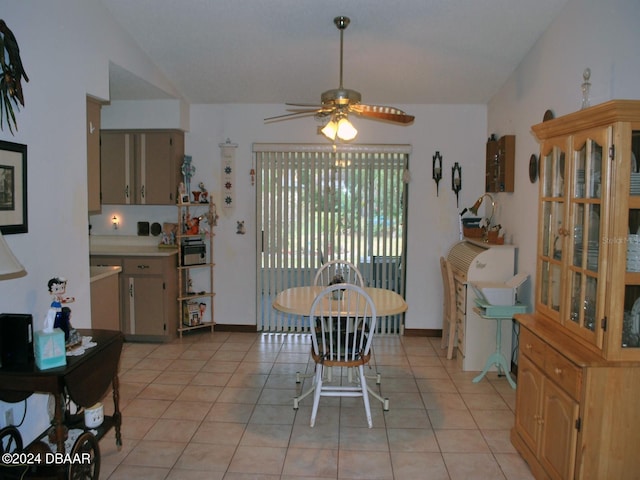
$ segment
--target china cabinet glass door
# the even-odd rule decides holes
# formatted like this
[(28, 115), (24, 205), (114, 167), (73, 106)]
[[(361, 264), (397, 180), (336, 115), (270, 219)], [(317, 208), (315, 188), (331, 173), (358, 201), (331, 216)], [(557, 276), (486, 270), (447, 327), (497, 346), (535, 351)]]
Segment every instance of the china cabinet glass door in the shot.
[(635, 350), (640, 348), (640, 169), (638, 163), (640, 156), (640, 125), (635, 125), (631, 133), (630, 175), (629, 190), (628, 233), (626, 240), (626, 263), (625, 286), (624, 308), (622, 329), (621, 348), (627, 350)]
[(607, 155), (607, 149), (602, 149), (607, 140), (607, 129), (590, 133), (586, 138), (574, 138), (574, 146), (572, 154), (570, 200), (570, 252), (568, 265), (569, 285), (568, 292), (569, 298), (566, 304), (569, 310), (564, 316), (565, 326), (601, 349), (603, 337), (603, 331), (601, 321), (604, 317), (604, 307), (599, 300), (605, 292), (601, 291), (605, 282), (598, 282), (600, 260), (606, 250), (601, 248), (602, 242), (601, 226), (603, 210), (603, 181), (606, 177), (607, 162), (603, 162), (603, 155)]
[(561, 264), (563, 259), (563, 255), (565, 231), (565, 180), (566, 176), (565, 159), (565, 154), (562, 143), (558, 144), (550, 143), (543, 148), (541, 159), (541, 197), (540, 211), (542, 227), (539, 234), (538, 274), (540, 279), (537, 295), (538, 308), (557, 320), (559, 315), (562, 292)]

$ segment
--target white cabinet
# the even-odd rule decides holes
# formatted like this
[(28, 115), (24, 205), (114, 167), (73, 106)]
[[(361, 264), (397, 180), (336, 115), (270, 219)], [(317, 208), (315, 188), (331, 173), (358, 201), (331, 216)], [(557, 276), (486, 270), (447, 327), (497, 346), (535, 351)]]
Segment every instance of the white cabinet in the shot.
[[(496, 326), (494, 320), (484, 319), (474, 310), (476, 297), (468, 283), (475, 281), (488, 281), (503, 282), (513, 277), (515, 268), (515, 247), (511, 245), (493, 245), (469, 240), (465, 240), (455, 244), (450, 250), (447, 257), (453, 268), (456, 293), (456, 331), (458, 340), (456, 354), (458, 364), (463, 371), (482, 371), (487, 360), (496, 349)], [(509, 363), (511, 358), (512, 332), (512, 322), (502, 321), (501, 350)]]

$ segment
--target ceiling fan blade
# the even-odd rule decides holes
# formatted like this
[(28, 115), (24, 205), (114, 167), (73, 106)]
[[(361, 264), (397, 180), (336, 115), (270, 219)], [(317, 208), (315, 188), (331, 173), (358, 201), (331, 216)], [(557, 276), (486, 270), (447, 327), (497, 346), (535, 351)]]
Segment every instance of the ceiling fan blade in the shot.
[(285, 120), (296, 118), (300, 118), (308, 116), (312, 116), (318, 114), (322, 110), (314, 109), (312, 110), (301, 110), (286, 114), (265, 118), (263, 122), (267, 123)]
[(315, 108), (319, 109), (324, 107), (322, 104), (313, 103), (315, 104), (305, 103), (285, 103), (285, 105), (289, 106), (304, 107)]
[(415, 117), (407, 114), (403, 111), (393, 107), (374, 105), (357, 104), (350, 107), (350, 110), (359, 115), (379, 120), (387, 121), (400, 124), (409, 124), (413, 122)]

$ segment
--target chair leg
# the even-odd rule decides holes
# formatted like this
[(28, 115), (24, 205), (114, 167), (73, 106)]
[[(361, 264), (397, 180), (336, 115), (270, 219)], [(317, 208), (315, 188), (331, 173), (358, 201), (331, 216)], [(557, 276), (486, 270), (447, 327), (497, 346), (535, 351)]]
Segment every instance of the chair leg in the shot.
[(369, 399), (369, 393), (366, 382), (366, 378), (364, 373), (364, 369), (361, 364), (358, 369), (362, 391), (363, 402), (364, 404), (368, 427), (372, 429), (372, 420), (370, 404)]
[(456, 322), (449, 319), (449, 326), (447, 348), (447, 359), (453, 359), (453, 353), (455, 344), (456, 334)]
[(324, 367), (319, 363), (316, 367), (314, 398), (314, 402), (312, 408), (310, 423), (310, 427), (314, 427), (318, 409), (322, 389), (323, 379), (323, 373)]

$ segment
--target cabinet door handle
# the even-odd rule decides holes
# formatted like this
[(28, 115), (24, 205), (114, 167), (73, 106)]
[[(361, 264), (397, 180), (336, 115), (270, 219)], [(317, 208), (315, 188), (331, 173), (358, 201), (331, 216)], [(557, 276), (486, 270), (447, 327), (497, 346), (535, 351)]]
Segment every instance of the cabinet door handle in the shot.
[(138, 265), (137, 268), (143, 270), (149, 268), (151, 268), (147, 265)]
[(133, 297), (133, 287), (132, 283), (129, 287), (129, 294), (132, 299)]
[(525, 350), (531, 351), (532, 347), (532, 345), (530, 344), (526, 344), (525, 348), (527, 349)]
[(128, 198), (129, 198), (129, 185), (126, 185), (125, 188), (125, 197)]
[(144, 198), (145, 198), (145, 187), (146, 186), (142, 185), (141, 190), (141, 197)]
[(557, 375), (561, 375), (563, 371), (562, 370), (561, 368), (557, 367), (554, 370), (555, 374)]

